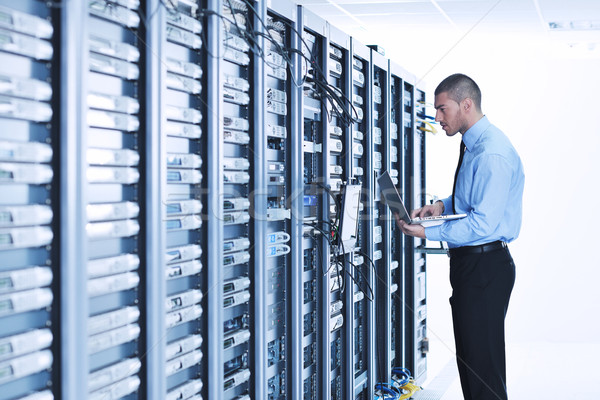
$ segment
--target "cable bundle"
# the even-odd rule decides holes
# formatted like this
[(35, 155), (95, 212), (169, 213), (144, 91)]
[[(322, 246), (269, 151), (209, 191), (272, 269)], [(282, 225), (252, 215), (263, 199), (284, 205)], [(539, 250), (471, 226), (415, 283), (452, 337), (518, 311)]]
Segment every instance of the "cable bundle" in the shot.
[(375, 389), (377, 391), (375, 395), (375, 400), (383, 400), (387, 399), (392, 400), (403, 400), (411, 398), (417, 391), (422, 390), (421, 386), (416, 385), (414, 379), (413, 379), (409, 370), (402, 367), (396, 367), (392, 369), (392, 382), (388, 383), (380, 383), (376, 384)]

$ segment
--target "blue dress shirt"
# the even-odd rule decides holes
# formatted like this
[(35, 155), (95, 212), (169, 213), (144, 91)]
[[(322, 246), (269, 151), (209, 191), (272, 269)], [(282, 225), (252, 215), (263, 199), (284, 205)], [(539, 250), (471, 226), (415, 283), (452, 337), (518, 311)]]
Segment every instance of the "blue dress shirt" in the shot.
[[(425, 228), (426, 238), (433, 241), (447, 241), (450, 248), (483, 244), (498, 240), (509, 242), (517, 238), (521, 226), (524, 179), (523, 167), (519, 156), (507, 137), (484, 116), (462, 135), (466, 148), (462, 164), (457, 178), (455, 194), (455, 207), (457, 213), (465, 213), (468, 217), (454, 221), (450, 221), (438, 226)], [(452, 214), (452, 196), (442, 200), (445, 208), (444, 214)]]

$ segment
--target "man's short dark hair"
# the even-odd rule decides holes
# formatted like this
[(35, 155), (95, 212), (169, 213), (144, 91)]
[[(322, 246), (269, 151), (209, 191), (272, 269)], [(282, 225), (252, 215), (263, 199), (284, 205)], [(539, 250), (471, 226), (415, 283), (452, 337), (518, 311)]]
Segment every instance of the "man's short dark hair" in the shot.
[(441, 93), (446, 92), (451, 99), (459, 103), (466, 98), (472, 98), (477, 110), (481, 112), (481, 92), (478, 86), (473, 79), (463, 74), (458, 73), (449, 76), (442, 81), (437, 87), (435, 91), (436, 96)]

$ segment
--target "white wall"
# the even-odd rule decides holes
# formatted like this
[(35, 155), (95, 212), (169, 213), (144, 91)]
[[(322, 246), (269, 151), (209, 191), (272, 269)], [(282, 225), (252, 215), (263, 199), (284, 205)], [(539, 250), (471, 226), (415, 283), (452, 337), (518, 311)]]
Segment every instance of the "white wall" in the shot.
[[(410, 40), (397, 41), (398, 37), (408, 37), (404, 34), (394, 35), (395, 41), (385, 42), (386, 35), (375, 32), (356, 32), (364, 43), (382, 43), (388, 55), (419, 77), (425, 76), (429, 100), (433, 102), (433, 92), (437, 84), (450, 73), (460, 72), (468, 74), (479, 84), (483, 94), (483, 110), (493, 123), (507, 134), (520, 154), (525, 168), (524, 218), (520, 237), (510, 246), (517, 268), (517, 277), (507, 320), (507, 341), (591, 342), (600, 343), (600, 130), (597, 120), (600, 116), (600, 60), (588, 59), (558, 50), (565, 49), (543, 37), (527, 40), (520, 35), (486, 36), (474, 31), (459, 42), (459, 36), (441, 32), (431, 32), (426, 35), (411, 35)], [(448, 259), (444, 256), (429, 256), (428, 281), (430, 335), (453, 344), (449, 304)], [(449, 139), (440, 128), (440, 134), (428, 137), (428, 192), (444, 196), (450, 195), (458, 153), (459, 136)], [(416, 47), (416, 37), (422, 47)]]
[[(551, 54), (554, 46), (545, 47), (543, 42), (536, 45), (503, 39), (472, 36), (466, 38), (431, 70), (427, 77), (429, 97), (433, 101), (432, 93), (439, 81), (453, 72), (465, 72), (477, 81), (483, 91), (483, 109), (490, 120), (507, 134), (521, 155), (526, 175), (523, 224), (520, 236), (510, 247), (517, 266), (517, 278), (507, 321), (507, 341), (525, 341), (600, 342), (600, 258), (598, 234), (600, 226), (600, 129), (596, 121), (600, 108), (600, 60), (568, 59)], [(428, 191), (442, 195), (450, 194), (457, 155), (458, 138), (448, 139), (442, 130), (428, 141)], [(441, 307), (433, 307), (429, 320), (434, 328), (438, 314), (441, 322), (449, 323), (447, 260), (430, 258), (429, 294)], [(450, 330), (439, 328), (440, 333), (451, 338)]]

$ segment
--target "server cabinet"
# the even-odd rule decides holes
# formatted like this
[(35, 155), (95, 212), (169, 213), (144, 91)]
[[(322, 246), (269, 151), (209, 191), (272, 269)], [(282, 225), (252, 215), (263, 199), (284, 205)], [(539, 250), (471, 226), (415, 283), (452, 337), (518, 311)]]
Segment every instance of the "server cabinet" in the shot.
[[(205, 236), (204, 210), (206, 190), (204, 163), (213, 161), (207, 157), (203, 119), (209, 109), (203, 100), (206, 96), (203, 81), (206, 65), (202, 35), (205, 28), (198, 13), (202, 5), (195, 1), (168, 4), (154, 4), (158, 9), (157, 20), (152, 28), (157, 30), (159, 34), (156, 53), (147, 55), (151, 59), (159, 56), (158, 72), (159, 94), (157, 100), (160, 112), (159, 129), (159, 181), (161, 186), (159, 207), (160, 225), (161, 263), (156, 273), (164, 280), (157, 285), (164, 304), (155, 304), (157, 314), (162, 316), (162, 320), (154, 319), (157, 331), (163, 334), (147, 345), (155, 347), (150, 351), (158, 353), (152, 361), (157, 363), (147, 384), (152, 385), (151, 379), (163, 382), (155, 387), (158, 393), (150, 391), (147, 395), (172, 399), (200, 396), (204, 384), (203, 377), (204, 354), (202, 348), (205, 333), (203, 299), (206, 288), (203, 259)], [(156, 8), (148, 8), (151, 13)]]
[[(336, 28), (330, 25), (329, 30), (330, 43), (329, 54), (329, 82), (339, 96), (331, 108), (335, 107), (337, 111), (333, 113), (330, 123), (330, 135), (332, 139), (332, 150), (330, 156), (329, 172), (333, 178), (341, 179), (344, 185), (360, 185), (357, 179), (365, 174), (361, 168), (353, 168), (352, 148), (353, 142), (352, 136), (354, 122), (357, 118), (358, 112), (353, 102), (352, 89), (352, 58), (350, 37)], [(354, 257), (360, 246), (352, 239), (348, 241), (341, 237), (341, 246), (335, 267), (342, 270), (341, 275), (346, 281), (345, 290), (332, 299), (332, 314), (342, 313), (344, 324), (342, 329), (332, 334), (331, 348), (332, 392), (338, 398), (352, 398), (355, 390), (354, 367), (354, 349), (355, 341), (354, 328), (356, 324), (355, 317), (355, 302), (364, 299), (364, 283), (354, 264)], [(344, 196), (338, 196), (335, 206), (337, 212), (329, 219), (332, 223), (341, 216), (343, 204), (350, 191), (345, 191)], [(358, 227), (358, 221), (350, 220), (343, 223)], [(358, 240), (358, 229), (355, 234)]]
[(330, 197), (331, 189), (326, 166), (329, 162), (328, 152), (329, 140), (327, 128), (327, 105), (320, 97), (319, 86), (326, 77), (327, 65), (327, 27), (326, 22), (300, 6), (298, 14), (301, 37), (303, 95), (302, 99), (303, 137), (303, 214), (303, 275), (302, 279), (304, 296), (303, 304), (303, 399), (331, 398), (330, 350), (329, 335), (330, 323), (329, 318), (329, 304), (330, 292), (340, 289), (341, 279), (331, 280), (329, 266), (330, 251), (328, 229), (325, 222), (329, 216)]
[(262, 81), (258, 76), (256, 58), (251, 57), (250, 46), (247, 40), (249, 30), (254, 27), (253, 11), (247, 3), (239, 1), (224, 1), (219, 11), (223, 16), (222, 58), (218, 66), (222, 81), (222, 114), (223, 126), (222, 137), (223, 143), (222, 200), (223, 258), (221, 264), (223, 295), (221, 312), (223, 316), (223, 399), (231, 399), (249, 395), (252, 374), (249, 363), (253, 357), (251, 340), (259, 340), (251, 335), (251, 330), (256, 328), (256, 321), (250, 307), (257, 300), (252, 297), (252, 266), (258, 267), (256, 253), (250, 250), (251, 240), (258, 240), (254, 235), (256, 220), (250, 219), (251, 197), (256, 187), (256, 177), (251, 174), (257, 168), (251, 151), (260, 135), (256, 130), (261, 121), (260, 106), (251, 100), (257, 100), (256, 93), (260, 93)]
[(360, 204), (359, 192), (354, 189), (360, 187), (355, 176), (363, 176), (363, 171), (358, 168), (353, 170), (352, 165), (352, 126), (357, 117), (357, 113), (352, 103), (352, 67), (349, 35), (328, 24), (329, 37), (328, 62), (328, 80), (332, 95), (328, 107), (330, 116), (328, 122), (330, 141), (330, 149), (328, 169), (335, 197), (331, 206), (329, 222), (336, 233), (334, 247), (329, 267), (336, 272), (335, 279), (342, 279), (342, 290), (332, 292), (330, 299), (330, 315), (337, 327), (330, 333), (331, 369), (331, 390), (332, 398), (339, 399), (351, 398), (354, 392), (353, 356), (354, 336), (353, 332), (354, 322), (354, 302), (363, 295), (356, 283), (358, 274), (354, 270), (353, 263), (356, 250), (356, 240), (358, 221), (357, 216), (344, 207), (353, 202), (352, 197)]
[[(224, 200), (222, 195), (224, 188), (223, 175), (225, 159), (223, 155), (224, 142), (223, 95), (223, 76), (219, 66), (224, 53), (223, 42), (225, 21), (221, 20), (218, 14), (223, 8), (220, 0), (209, 0), (206, 4), (208, 14), (206, 18), (206, 48), (207, 52), (206, 91), (207, 107), (209, 111), (206, 116), (206, 149), (212, 160), (206, 165), (207, 183), (207, 214), (206, 218), (207, 232), (207, 268), (206, 275), (208, 291), (206, 295), (207, 323), (207, 387), (204, 393), (210, 399), (222, 399), (224, 380), (224, 335), (228, 330), (224, 324), (225, 318), (222, 311), (224, 289), (223, 284), (224, 244)], [(240, 325), (231, 328), (232, 333), (236, 331), (243, 334), (244, 341), (248, 335), (248, 322), (243, 318), (231, 321)], [(242, 162), (239, 168), (247, 168), (247, 162)]]
[[(398, 288), (391, 293), (390, 314), (391, 321), (390, 346), (390, 361), (392, 368), (404, 366), (404, 287), (405, 266), (404, 247), (404, 235), (392, 219), (390, 230), (390, 253), (391, 257), (389, 265), (391, 276), (391, 285)], [(390, 148), (389, 157), (389, 169), (392, 179), (401, 193), (404, 177), (404, 144), (403, 127), (404, 105), (403, 101), (404, 89), (404, 83), (407, 73), (396, 64), (390, 62), (389, 70), (390, 74), (390, 105), (389, 109), (390, 127), (389, 144)]]
[(377, 382), (389, 382), (391, 370), (390, 356), (391, 320), (390, 295), (398, 290), (398, 286), (392, 286), (390, 264), (392, 260), (390, 250), (391, 214), (386, 204), (382, 201), (379, 188), (375, 179), (383, 172), (390, 169), (391, 164), (390, 157), (394, 150), (388, 144), (390, 116), (389, 107), (389, 83), (388, 60), (374, 50), (371, 50), (372, 83), (371, 88), (372, 125), (371, 132), (373, 151), (373, 167), (374, 181), (372, 230), (373, 228), (373, 260), (376, 278), (375, 283), (376, 300), (375, 321), (375, 363)]
[[(406, 288), (405, 303), (406, 338), (405, 343), (405, 366), (411, 370), (416, 381), (421, 382), (425, 380), (427, 367), (426, 356), (428, 345), (426, 319), (426, 254), (416, 252), (416, 247), (423, 244), (423, 240), (410, 237), (407, 237), (405, 243), (405, 260), (406, 264), (405, 279)], [(405, 81), (404, 86), (404, 120), (405, 150), (405, 174), (404, 197), (408, 199), (407, 208), (413, 209), (424, 204), (426, 200), (425, 181), (425, 139), (424, 124), (418, 120), (424, 120), (425, 92), (417, 87), (412, 83)]]
[(12, 2), (3, 0), (0, 4), (0, 124), (0, 227), (0, 348), (0, 398), (7, 399), (35, 396), (44, 399), (52, 399), (60, 396), (59, 376), (60, 365), (59, 288), (60, 276), (59, 237), (60, 203), (58, 149), (59, 115), (58, 108), (60, 99), (58, 95), (60, 66), (57, 33), (61, 16), (44, 3), (37, 1)]
[[(280, 1), (262, 10), (265, 22), (258, 27), (264, 31), (263, 61), (264, 70), (261, 74), (264, 80), (263, 89), (256, 101), (263, 107), (263, 126), (257, 129), (262, 133), (262, 143), (256, 143), (255, 148), (257, 183), (260, 175), (264, 180), (261, 184), (261, 192), (254, 195), (256, 224), (262, 224), (263, 229), (255, 235), (255, 245), (263, 260), (262, 264), (255, 264), (256, 311), (254, 316), (258, 320), (261, 315), (264, 322), (255, 324), (263, 330), (256, 330), (256, 370), (255, 398), (263, 398), (271, 400), (282, 400), (290, 397), (291, 386), (290, 371), (301, 365), (298, 359), (295, 364), (291, 355), (291, 337), (297, 335), (299, 324), (293, 324), (291, 319), (293, 294), (298, 292), (297, 283), (291, 279), (295, 269), (302, 266), (293, 263), (290, 244), (292, 233), (291, 223), (293, 203), (301, 200), (294, 195), (294, 172), (292, 168), (293, 140), (299, 137), (296, 120), (297, 116), (292, 107), (292, 100), (301, 89), (294, 78), (291, 59), (293, 41), (297, 29), (295, 25), (297, 6), (291, 2)], [(255, 206), (260, 199), (263, 208)], [(258, 290), (258, 282), (262, 282), (262, 289)], [(259, 351), (264, 355), (262, 361), (258, 355)], [(259, 304), (261, 296), (264, 300)]]
[(141, 363), (139, 356), (142, 352), (139, 340), (142, 329), (140, 322), (140, 266), (143, 260), (140, 250), (141, 225), (139, 192), (143, 190), (140, 179), (140, 162), (144, 157), (138, 150), (143, 138), (139, 116), (140, 102), (138, 89), (140, 85), (140, 48), (143, 42), (140, 36), (141, 23), (139, 1), (122, 1), (110, 6), (103, 2), (90, 2), (86, 18), (87, 32), (83, 48), (88, 60), (83, 78), (87, 83), (87, 129), (80, 133), (86, 137), (83, 149), (86, 155), (85, 167), (87, 182), (82, 188), (86, 201), (86, 232), (88, 241), (86, 251), (88, 281), (87, 286), (89, 317), (87, 324), (89, 368), (88, 384), (89, 398), (138, 398), (137, 393), (141, 383), (140, 375)]
[(369, 88), (371, 84), (370, 69), (370, 49), (351, 37), (351, 90), (354, 120), (351, 133), (351, 164), (357, 183), (362, 185), (362, 197), (359, 215), (358, 236), (356, 250), (353, 256), (353, 271), (357, 277), (362, 294), (357, 294), (354, 304), (353, 325), (353, 359), (354, 391), (353, 395), (355, 399), (369, 399), (373, 398), (375, 380), (373, 356), (375, 350), (374, 343), (374, 291), (375, 275), (372, 262), (373, 247), (371, 223), (372, 217), (374, 180), (371, 172), (373, 168), (373, 159), (370, 152), (372, 127), (370, 123), (372, 108), (370, 107), (372, 92)]

